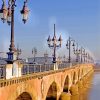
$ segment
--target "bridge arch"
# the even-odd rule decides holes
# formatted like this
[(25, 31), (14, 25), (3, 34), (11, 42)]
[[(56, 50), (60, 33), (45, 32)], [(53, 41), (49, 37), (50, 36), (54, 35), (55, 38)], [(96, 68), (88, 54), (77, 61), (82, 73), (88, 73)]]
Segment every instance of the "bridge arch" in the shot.
[(70, 80), (68, 75), (67, 74), (64, 84), (63, 92), (68, 92), (69, 90), (69, 86)]
[(78, 73), (78, 80), (80, 80), (81, 76), (81, 70), (79, 68)]
[(81, 73), (81, 77), (85, 76), (84, 75), (84, 69), (82, 69)]
[(56, 82), (52, 82), (52, 83), (49, 88), (47, 93), (46, 98), (45, 100), (56, 100), (57, 98), (57, 87), (58, 89), (57, 84)]
[[(6, 100), (36, 100), (39, 98), (37, 96), (35, 87), (31, 84), (25, 83), (19, 83), (21, 84), (16, 84), (12, 89), (11, 87), (9, 91), (10, 91), (8, 94), (8, 99)], [(20, 99), (20, 97), (24, 98), (25, 94), (26, 95), (28, 96), (26, 97), (30, 99), (24, 99)]]
[(72, 84), (75, 84), (77, 79), (77, 75), (75, 71), (74, 71), (72, 79)]
[(31, 95), (27, 92), (24, 92), (20, 94), (16, 99), (17, 100), (32, 100), (32, 99)]

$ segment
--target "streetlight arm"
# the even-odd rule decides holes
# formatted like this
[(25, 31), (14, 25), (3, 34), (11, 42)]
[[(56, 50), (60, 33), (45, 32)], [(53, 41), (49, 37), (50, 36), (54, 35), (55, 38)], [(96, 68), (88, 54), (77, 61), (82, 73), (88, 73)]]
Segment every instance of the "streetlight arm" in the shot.
[(60, 48), (60, 44), (55, 46), (53, 45), (49, 45), (48, 44), (49, 48), (53, 49), (56, 48)]

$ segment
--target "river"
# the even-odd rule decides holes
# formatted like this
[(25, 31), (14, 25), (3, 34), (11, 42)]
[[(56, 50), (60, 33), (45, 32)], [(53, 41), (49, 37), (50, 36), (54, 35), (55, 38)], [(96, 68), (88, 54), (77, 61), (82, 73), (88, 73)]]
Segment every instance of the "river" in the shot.
[(88, 100), (100, 100), (100, 73), (99, 72), (95, 72), (93, 78), (91, 88), (88, 96)]
[(89, 84), (85, 86), (88, 86), (85, 92), (81, 94), (79, 95), (81, 96), (77, 95), (73, 96), (72, 95), (71, 100), (100, 100), (100, 73), (99, 72), (95, 72), (93, 76), (91, 76), (92, 78), (90, 79), (92, 80), (87, 83)]

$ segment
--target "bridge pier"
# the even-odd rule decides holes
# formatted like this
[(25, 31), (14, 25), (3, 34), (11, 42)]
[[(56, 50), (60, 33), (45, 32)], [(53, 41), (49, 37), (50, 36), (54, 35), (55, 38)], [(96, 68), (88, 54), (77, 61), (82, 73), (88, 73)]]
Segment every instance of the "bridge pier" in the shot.
[(56, 63), (54, 63), (54, 70), (58, 70), (58, 64)]
[(91, 70), (85, 77), (84, 76), (82, 80), (83, 82), (83, 90), (86, 91), (87, 89), (88, 87), (89, 89), (90, 83), (93, 77), (93, 72), (95, 71)]
[(82, 91), (83, 87), (83, 81), (81, 80), (79, 80), (77, 84), (78, 84), (78, 89), (79, 93)]
[(70, 89), (71, 95), (78, 95), (79, 93), (78, 84), (73, 84)]
[(62, 92), (60, 97), (59, 100), (70, 100), (71, 99), (71, 95), (69, 91), (69, 93), (63, 92)]
[(7, 64), (6, 67), (6, 77), (4, 78), (9, 79), (17, 77), (21, 77), (22, 74), (21, 69), (23, 66), (20, 61), (16, 61), (12, 64)]

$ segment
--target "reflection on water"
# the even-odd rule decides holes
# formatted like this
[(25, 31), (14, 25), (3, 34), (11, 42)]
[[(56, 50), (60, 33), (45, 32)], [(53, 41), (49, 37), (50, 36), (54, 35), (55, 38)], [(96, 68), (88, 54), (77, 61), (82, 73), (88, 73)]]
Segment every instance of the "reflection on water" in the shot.
[[(94, 73), (94, 75), (90, 78), (92, 79), (88, 79), (90, 80), (86, 83), (88, 84), (83, 85), (86, 87), (82, 89), (81, 88), (80, 92), (80, 94), (78, 95), (71, 96), (71, 100), (100, 100), (100, 73)], [(83, 92), (81, 92), (81, 91), (85, 91)]]

